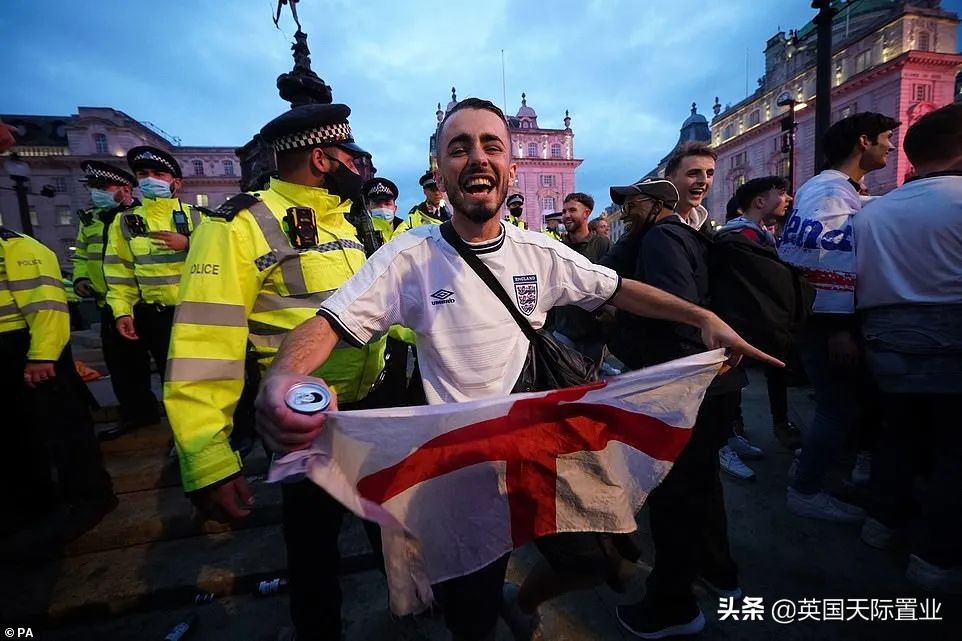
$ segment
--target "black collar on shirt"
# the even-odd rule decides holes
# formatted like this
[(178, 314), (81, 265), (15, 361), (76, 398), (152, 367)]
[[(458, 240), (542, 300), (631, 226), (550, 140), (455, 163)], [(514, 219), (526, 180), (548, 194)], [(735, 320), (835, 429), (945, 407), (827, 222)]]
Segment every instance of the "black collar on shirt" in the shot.
[(928, 174), (921, 176), (914, 176), (906, 180), (905, 183), (907, 183), (918, 180), (922, 179), (938, 177), (945, 176), (962, 176), (962, 170), (943, 170), (945, 171), (932, 172)]

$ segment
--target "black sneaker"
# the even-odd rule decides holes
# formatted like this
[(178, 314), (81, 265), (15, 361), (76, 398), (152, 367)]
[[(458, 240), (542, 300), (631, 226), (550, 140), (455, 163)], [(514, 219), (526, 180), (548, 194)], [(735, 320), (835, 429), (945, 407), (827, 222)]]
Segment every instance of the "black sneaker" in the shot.
[(789, 420), (776, 422), (773, 425), (773, 431), (776, 438), (786, 449), (793, 450), (802, 447), (802, 434), (799, 428)]
[(642, 639), (659, 639), (672, 636), (697, 634), (703, 630), (706, 622), (703, 614), (696, 604), (691, 605), (687, 612), (682, 611), (670, 612), (666, 609), (654, 607), (648, 600), (636, 604), (616, 606), (616, 615), (622, 627)]

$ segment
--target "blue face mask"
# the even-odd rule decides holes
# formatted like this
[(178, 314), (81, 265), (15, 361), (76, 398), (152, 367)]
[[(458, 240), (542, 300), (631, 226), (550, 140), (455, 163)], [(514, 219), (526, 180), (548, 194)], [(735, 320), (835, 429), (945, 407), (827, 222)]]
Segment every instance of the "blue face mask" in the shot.
[(146, 198), (156, 199), (157, 198), (171, 198), (172, 194), (170, 184), (162, 180), (151, 177), (147, 177), (139, 180), (139, 187), (143, 196)]
[(372, 217), (390, 221), (395, 217), (395, 212), (389, 208), (376, 208), (369, 211)]
[(95, 208), (100, 209), (112, 209), (118, 205), (114, 198), (114, 194), (110, 192), (101, 189), (91, 188), (90, 193), (91, 199)]

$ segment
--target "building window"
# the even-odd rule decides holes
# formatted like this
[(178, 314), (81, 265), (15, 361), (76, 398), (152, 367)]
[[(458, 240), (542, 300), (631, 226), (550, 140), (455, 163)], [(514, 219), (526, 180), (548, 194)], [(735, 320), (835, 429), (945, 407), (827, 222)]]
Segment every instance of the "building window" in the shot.
[(39, 219), (38, 214), (35, 208), (31, 206), (28, 211), (30, 222), (33, 227), (39, 226)]
[(70, 207), (66, 205), (58, 205), (56, 208), (56, 218), (58, 222), (58, 225), (63, 225), (72, 226), (74, 221)]
[(95, 149), (96, 154), (107, 154), (109, 153), (106, 135), (98, 133), (94, 135)]
[(555, 187), (555, 175), (541, 175), (541, 185), (547, 187)]
[(556, 159), (560, 159), (563, 157), (562, 152), (562, 147), (559, 143), (555, 143), (551, 145), (551, 158)]
[(790, 168), (790, 159), (787, 157), (783, 157), (778, 160), (775, 174), (787, 180), (789, 178)]
[(526, 120), (523, 120), (521, 123), (521, 127), (522, 129), (526, 129), (530, 128), (530, 122)]
[(542, 210), (548, 212), (554, 212), (556, 207), (555, 198), (550, 196), (542, 197)]
[(930, 35), (928, 31), (919, 31), (917, 39), (917, 45), (916, 49), (922, 51), (930, 51)]
[(533, 142), (527, 144), (527, 157), (537, 157), (538, 153), (537, 144)]
[(871, 67), (872, 63), (872, 50), (868, 49), (856, 55), (855, 60), (855, 73), (859, 73)]
[(193, 175), (198, 176), (204, 176), (204, 166), (202, 161), (198, 160), (192, 161), (193, 171)]
[(734, 124), (729, 124), (724, 128), (722, 137), (724, 141), (731, 138), (734, 136)]
[(196, 206), (201, 207), (208, 207), (208, 196), (205, 194), (197, 194), (195, 198), (195, 202)]
[(750, 113), (748, 119), (748, 123), (749, 127), (757, 125), (760, 123), (760, 111), (757, 109)]
[(734, 189), (736, 190), (747, 182), (747, 176), (743, 174), (736, 176), (733, 180)]
[(54, 188), (57, 193), (66, 193), (68, 188), (68, 182), (66, 177), (62, 176), (55, 176), (53, 179), (53, 184)]
[(223, 165), (224, 175), (229, 176), (234, 176), (234, 164), (232, 160), (224, 160)]
[(839, 113), (839, 118), (841, 119), (849, 117), (853, 115), (857, 112), (857, 102), (853, 102), (841, 109)]
[(932, 86), (929, 84), (915, 84), (913, 87), (913, 97), (916, 102), (931, 102), (932, 96)]
[(731, 167), (732, 169), (743, 166), (747, 164), (747, 151), (742, 151), (732, 156), (731, 161)]

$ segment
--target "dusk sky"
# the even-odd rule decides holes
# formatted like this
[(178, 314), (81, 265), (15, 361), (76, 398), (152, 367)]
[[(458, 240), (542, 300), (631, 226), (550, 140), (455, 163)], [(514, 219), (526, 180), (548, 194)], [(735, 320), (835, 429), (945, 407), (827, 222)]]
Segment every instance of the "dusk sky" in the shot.
[[(630, 183), (648, 171), (672, 148), (693, 101), (710, 121), (715, 95), (723, 105), (744, 99), (764, 71), (764, 43), (779, 29), (800, 29), (814, 14), (808, 0), (738, 0), (718, 3), (692, 0), (600, 0), (540, 2), (475, 1), (301, 0), (297, 9), (312, 52), (313, 69), (334, 89), (334, 99), (352, 107), (351, 123), (357, 142), (372, 153), (379, 173), (399, 184), (401, 213), (423, 198), (416, 178), (427, 168), (428, 138), (434, 130), (436, 103), (447, 104), (453, 84), (460, 98), (479, 95), (503, 106), (501, 53), (504, 49), (507, 112), (516, 114), (524, 91), (544, 127), (561, 127), (565, 109), (570, 110), (577, 157), (585, 160), (577, 173), (577, 189), (593, 194), (601, 207), (608, 205), (608, 185)], [(113, 0), (1, 0), (0, 5), (0, 60), (4, 73), (0, 114), (74, 115), (78, 106), (109, 106), (154, 124), (188, 145), (239, 146), (288, 106), (276, 95), (275, 78), (293, 66), (289, 49), (295, 26), (287, 8), (278, 31), (270, 18), (277, 0), (172, 0), (160, 3)], [(962, 0), (942, 0), (943, 8), (962, 13)]]

